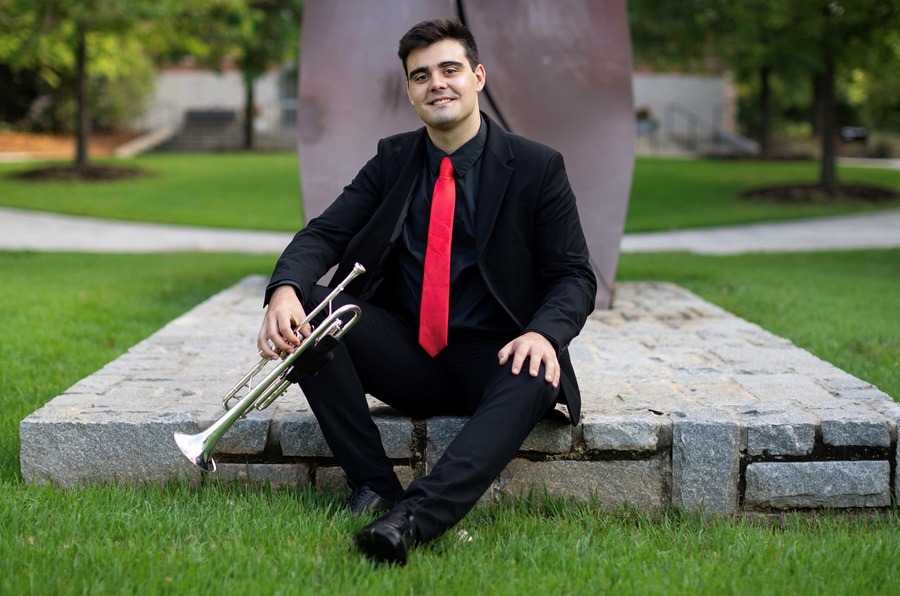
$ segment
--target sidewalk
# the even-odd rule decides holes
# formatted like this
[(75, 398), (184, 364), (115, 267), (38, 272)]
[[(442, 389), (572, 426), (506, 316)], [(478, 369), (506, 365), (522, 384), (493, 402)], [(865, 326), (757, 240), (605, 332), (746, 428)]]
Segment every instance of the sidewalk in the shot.
[[(106, 220), (0, 207), (0, 250), (13, 250), (134, 253), (188, 251), (279, 254), (293, 237), (292, 233), (207, 228)], [(702, 254), (734, 254), (754, 252), (780, 252), (900, 247), (900, 209), (862, 214), (692, 230), (633, 234), (625, 234), (621, 244), (622, 253), (684, 251)]]
[(778, 222), (739, 225), (704, 229), (634, 234), (626, 234), (621, 244), (622, 253), (633, 252), (685, 251), (701, 254), (719, 255), (758, 252), (788, 252), (830, 250), (847, 250), (900, 247), (900, 209), (869, 213)]

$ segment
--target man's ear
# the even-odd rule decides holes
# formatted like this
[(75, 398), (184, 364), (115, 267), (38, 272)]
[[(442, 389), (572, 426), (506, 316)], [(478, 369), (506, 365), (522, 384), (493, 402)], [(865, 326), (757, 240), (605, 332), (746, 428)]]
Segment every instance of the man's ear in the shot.
[(484, 87), (486, 83), (486, 72), (482, 64), (478, 64), (475, 69), (476, 83), (476, 90), (480, 92)]

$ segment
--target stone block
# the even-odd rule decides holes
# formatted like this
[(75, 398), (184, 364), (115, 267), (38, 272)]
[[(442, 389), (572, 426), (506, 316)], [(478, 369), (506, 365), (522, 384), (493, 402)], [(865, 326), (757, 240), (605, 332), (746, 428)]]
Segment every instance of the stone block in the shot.
[[(533, 452), (551, 454), (561, 454), (570, 453), (573, 448), (573, 426), (566, 421), (547, 419), (539, 422), (520, 448), (521, 452)], [(426, 427), (426, 473), (430, 472), (452, 441), (468, 421), (468, 417), (451, 416), (453, 417), (434, 417), (425, 421)]]
[(704, 511), (710, 513), (730, 514), (738, 509), (738, 490), (741, 426), (725, 413), (706, 410), (683, 414), (673, 414), (672, 463), (672, 503), (693, 511)]
[[(316, 487), (320, 489), (329, 491), (333, 494), (343, 497), (349, 496), (350, 492), (344, 472), (340, 467), (332, 466), (321, 466), (316, 469)], [(415, 479), (415, 472), (408, 466), (395, 466), (394, 471), (404, 489)]]
[(698, 379), (697, 375), (684, 375), (679, 373), (672, 379), (681, 385), (683, 392), (697, 402), (705, 407), (727, 407), (731, 406), (744, 407), (757, 403), (758, 399), (741, 386), (733, 382), (724, 382), (719, 379), (711, 378), (707, 380)]
[(822, 440), (826, 445), (839, 446), (858, 446), (889, 447), (891, 443), (891, 424), (889, 420), (873, 411), (868, 412), (859, 410), (840, 409), (818, 412), (821, 419)]
[(274, 464), (252, 463), (219, 463), (215, 473), (207, 474), (205, 478), (208, 482), (230, 484), (267, 484), (274, 488), (291, 488), (304, 487), (309, 485), (308, 475), (309, 471), (308, 465), (301, 463), (282, 463)]
[(596, 498), (605, 505), (612, 507), (628, 504), (643, 510), (658, 510), (668, 504), (668, 479), (670, 475), (670, 465), (668, 456), (660, 454), (644, 460), (588, 461), (557, 460), (536, 462), (518, 458), (511, 462), (496, 481), (492, 490), (494, 499), (510, 496), (524, 496), (533, 491), (546, 491), (551, 495), (569, 497), (585, 500)]
[[(314, 415), (309, 411), (297, 413), (279, 420), (281, 446), (282, 454), (286, 456), (317, 457), (333, 457)], [(379, 429), (387, 456), (393, 459), (409, 459), (412, 455), (411, 446), (413, 430), (413, 424), (410, 419), (394, 416), (375, 416), (374, 419)]]
[(89, 421), (60, 419), (53, 416), (42, 416), (40, 410), (22, 421), (20, 428), (21, 449), (20, 454), (21, 473), (26, 482), (48, 482), (60, 487), (68, 487), (97, 482), (118, 482), (126, 484), (161, 484), (173, 478), (184, 478), (199, 483), (201, 471), (183, 456), (174, 442), (173, 435), (175, 431), (198, 432), (195, 424), (189, 420), (113, 417)]
[(333, 457), (314, 415), (310, 412), (305, 412), (279, 421), (282, 454), (286, 456), (317, 457)]
[(434, 466), (452, 441), (463, 427), (468, 420), (467, 417), (455, 417), (434, 417), (425, 421), (426, 429), (426, 447), (425, 451), (426, 467), (426, 473), (430, 473)]
[(662, 447), (671, 446), (671, 432), (672, 424), (668, 417), (654, 414), (648, 411), (638, 411), (633, 413), (611, 414), (588, 414), (583, 419), (583, 433), (586, 449), (593, 451), (655, 451)]
[[(247, 418), (237, 420), (222, 436), (216, 445), (215, 453), (240, 454), (250, 455), (261, 453), (265, 450), (270, 423), (269, 415), (264, 412), (253, 411)], [(203, 425), (204, 430), (208, 425)]]
[(760, 400), (780, 404), (795, 404), (802, 407), (840, 407), (841, 401), (826, 390), (812, 381), (809, 377), (799, 374), (754, 373), (756, 374), (735, 374), (734, 379)]
[(752, 407), (739, 409), (738, 414), (746, 429), (747, 437), (746, 449), (748, 454), (753, 456), (766, 454), (775, 456), (790, 455), (806, 455), (812, 453), (815, 442), (816, 418), (806, 412), (793, 408), (774, 408), (759, 405)]
[(536, 452), (550, 454), (560, 454), (571, 453), (573, 446), (573, 427), (569, 421), (547, 419), (540, 421), (526, 439), (521, 447), (520, 451)]
[(890, 505), (890, 463), (886, 461), (831, 461), (827, 462), (767, 462), (750, 464), (746, 471), (745, 507), (751, 508), (758, 507), (762, 508), (883, 507)]

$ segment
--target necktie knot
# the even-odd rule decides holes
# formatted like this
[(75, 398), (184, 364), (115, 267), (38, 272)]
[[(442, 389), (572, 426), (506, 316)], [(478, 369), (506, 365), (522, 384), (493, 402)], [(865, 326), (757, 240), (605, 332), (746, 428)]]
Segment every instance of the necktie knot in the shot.
[(439, 177), (452, 177), (454, 170), (453, 165), (449, 157), (446, 156), (442, 158), (439, 169)]

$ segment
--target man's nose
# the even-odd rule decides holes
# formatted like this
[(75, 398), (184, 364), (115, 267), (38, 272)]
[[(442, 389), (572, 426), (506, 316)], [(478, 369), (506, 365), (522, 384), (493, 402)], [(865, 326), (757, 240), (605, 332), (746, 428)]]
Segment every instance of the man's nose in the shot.
[(431, 89), (435, 90), (446, 89), (447, 85), (446, 81), (441, 75), (437, 74), (432, 77), (431, 82)]

